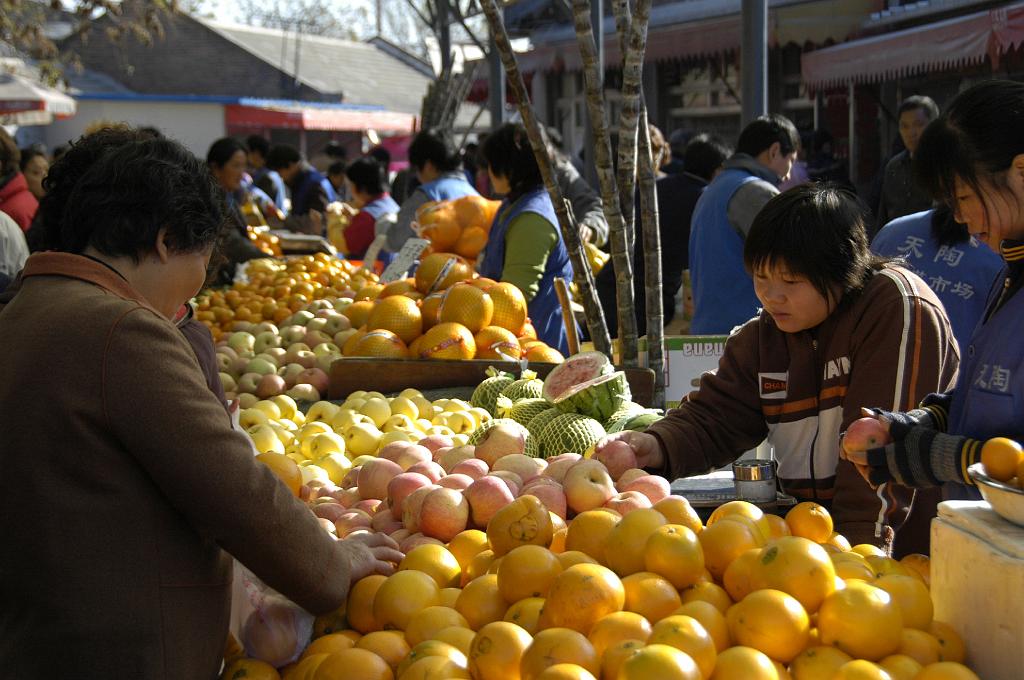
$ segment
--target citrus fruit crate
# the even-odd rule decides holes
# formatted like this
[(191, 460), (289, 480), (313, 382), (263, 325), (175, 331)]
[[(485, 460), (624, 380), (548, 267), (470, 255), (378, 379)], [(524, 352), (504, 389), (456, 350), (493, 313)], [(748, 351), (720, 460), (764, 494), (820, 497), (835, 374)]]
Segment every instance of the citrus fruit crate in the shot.
[[(488, 377), (487, 371), (490, 367), (517, 375), (524, 369), (520, 362), (501, 362), (485, 360), (376, 359), (368, 358), (346, 357), (336, 361), (330, 366), (328, 395), (330, 400), (338, 400), (357, 390), (377, 391), (387, 394), (410, 388), (422, 390), (471, 386), (477, 385)], [(649, 408), (653, 399), (654, 375), (652, 370), (644, 368), (618, 368), (625, 372), (634, 401)], [(526, 367), (543, 379), (559, 364), (529, 362)]]

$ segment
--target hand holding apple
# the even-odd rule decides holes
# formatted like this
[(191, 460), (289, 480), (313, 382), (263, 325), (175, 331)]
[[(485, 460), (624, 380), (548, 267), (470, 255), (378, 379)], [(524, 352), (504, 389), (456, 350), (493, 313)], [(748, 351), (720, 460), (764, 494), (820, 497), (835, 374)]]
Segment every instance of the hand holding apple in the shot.
[(884, 447), (892, 441), (889, 422), (885, 417), (875, 415), (866, 409), (862, 409), (863, 417), (853, 422), (842, 436), (841, 443), (841, 458), (849, 461), (854, 464), (861, 476), (872, 486), (876, 486), (871, 477), (871, 469), (868, 458), (868, 451)]
[(621, 446), (612, 442), (623, 442), (629, 445), (635, 455), (637, 467), (660, 469), (665, 465), (665, 455), (658, 440), (652, 435), (644, 432), (625, 431), (609, 435), (595, 445), (593, 457), (600, 460), (610, 453), (604, 450), (611, 445), (613, 451)]

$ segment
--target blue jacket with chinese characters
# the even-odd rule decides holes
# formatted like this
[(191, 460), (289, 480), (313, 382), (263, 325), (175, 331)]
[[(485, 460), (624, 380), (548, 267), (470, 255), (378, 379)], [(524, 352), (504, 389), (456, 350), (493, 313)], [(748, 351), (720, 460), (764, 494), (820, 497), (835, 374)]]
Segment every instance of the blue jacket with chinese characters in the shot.
[(896, 219), (888, 223), (874, 238), (871, 247), (876, 254), (887, 257), (900, 257), (906, 260), (908, 267), (926, 281), (941, 301), (946, 311), (962, 354), (969, 343), (973, 332), (985, 310), (987, 295), (1004, 264), (999, 255), (973, 239), (951, 246), (940, 246), (932, 235), (931, 227), (934, 210), (928, 210)]

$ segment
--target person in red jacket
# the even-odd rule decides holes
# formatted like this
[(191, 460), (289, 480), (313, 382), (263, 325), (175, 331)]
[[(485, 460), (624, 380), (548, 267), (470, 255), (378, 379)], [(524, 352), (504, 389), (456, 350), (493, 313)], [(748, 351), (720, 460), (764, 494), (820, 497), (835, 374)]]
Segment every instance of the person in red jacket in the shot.
[(0, 210), (16, 221), (23, 232), (28, 230), (38, 208), (38, 201), (29, 189), (27, 181), (20, 169), (20, 151), (17, 145), (7, 132), (0, 126)]

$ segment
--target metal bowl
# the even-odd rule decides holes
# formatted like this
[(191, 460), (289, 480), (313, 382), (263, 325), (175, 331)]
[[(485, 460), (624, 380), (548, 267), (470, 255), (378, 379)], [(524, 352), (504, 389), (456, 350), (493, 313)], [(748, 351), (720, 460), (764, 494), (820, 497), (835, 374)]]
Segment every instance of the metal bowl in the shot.
[(1014, 524), (1024, 527), (1024, 491), (1006, 483), (997, 481), (986, 474), (981, 463), (977, 463), (968, 467), (968, 474), (978, 487), (983, 497), (997, 514)]

